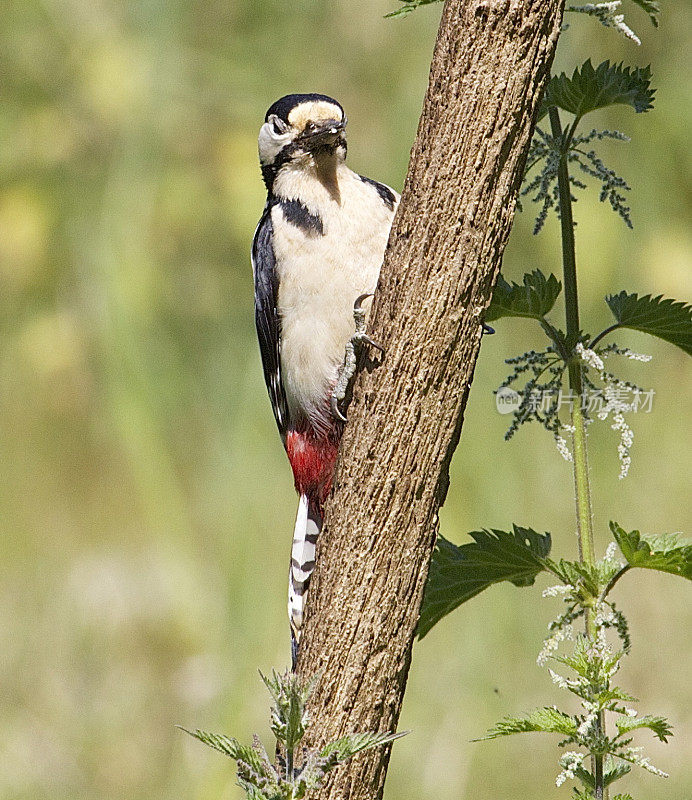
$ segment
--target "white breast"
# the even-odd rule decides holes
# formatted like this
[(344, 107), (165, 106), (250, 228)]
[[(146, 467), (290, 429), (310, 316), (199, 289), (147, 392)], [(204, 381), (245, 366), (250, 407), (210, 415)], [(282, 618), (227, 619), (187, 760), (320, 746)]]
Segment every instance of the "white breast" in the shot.
[(299, 199), (311, 212), (322, 219), (323, 235), (310, 234), (285, 220), (279, 204), (272, 209), (273, 241), (279, 282), (278, 307), (282, 325), (281, 354), (282, 379), (292, 420), (308, 419), (319, 432), (332, 426), (329, 398), (344, 356), (344, 347), (354, 332), (353, 305), (358, 296), (375, 289), (394, 213), (388, 209), (374, 186), (364, 182), (343, 163), (337, 167), (339, 198), (317, 179), (305, 174), (304, 170), (285, 170), (275, 186), (283, 197)]

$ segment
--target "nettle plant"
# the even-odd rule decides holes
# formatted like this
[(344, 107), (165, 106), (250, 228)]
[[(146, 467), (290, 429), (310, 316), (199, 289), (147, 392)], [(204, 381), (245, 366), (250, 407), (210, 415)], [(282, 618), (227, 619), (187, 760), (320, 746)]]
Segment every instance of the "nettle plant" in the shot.
[(180, 729), (237, 762), (237, 783), (245, 792), (248, 800), (299, 800), (320, 787), (328, 773), (360, 752), (390, 743), (407, 733), (357, 733), (340, 738), (315, 751), (301, 745), (310, 721), (306, 705), (318, 678), (306, 683), (301, 681), (296, 674), (288, 672), (280, 674), (273, 672), (271, 677), (260, 675), (272, 698), (271, 729), (277, 741), (276, 756), (273, 761), (256, 734), (251, 745), (243, 745), (233, 737), (196, 730)]
[[(611, 542), (601, 560), (595, 554), (587, 448), (587, 427), (594, 434), (599, 421), (607, 421), (619, 435), (618, 453), (621, 479), (628, 474), (633, 433), (626, 414), (650, 407), (652, 394), (606, 369), (606, 359), (650, 360), (611, 340), (614, 330), (633, 329), (661, 338), (692, 355), (692, 307), (679, 301), (621, 291), (604, 298), (613, 318), (596, 336), (581, 330), (572, 208), (575, 191), (596, 180), (601, 196), (631, 229), (630, 210), (626, 204), (627, 182), (603, 163), (595, 148), (605, 139), (629, 141), (621, 132), (591, 128), (588, 123), (597, 110), (620, 104), (644, 113), (653, 107), (650, 68), (627, 68), (607, 61), (595, 67), (588, 60), (571, 75), (553, 75), (546, 88), (526, 166), (522, 195), (539, 205), (534, 232), (539, 234), (551, 210), (559, 217), (562, 240), (562, 280), (537, 270), (513, 284), (500, 277), (485, 322), (515, 317), (534, 319), (547, 337), (545, 347), (506, 360), (512, 371), (497, 391), (497, 402), (513, 415), (505, 438), (511, 438), (524, 423), (540, 423), (555, 439), (559, 453), (573, 465), (578, 543), (578, 560), (550, 559), (551, 536), (515, 524), (512, 531), (486, 530), (471, 532), (472, 542), (458, 547), (440, 536), (433, 558), (419, 625), (421, 638), (445, 615), (492, 584), (507, 580), (518, 586), (531, 586), (540, 572), (547, 572), (558, 581), (542, 595), (562, 600), (562, 607), (550, 626), (538, 660), (556, 684), (580, 700), (576, 713), (546, 706), (523, 716), (508, 716), (488, 732), (486, 739), (526, 732), (548, 732), (560, 735), (558, 787), (570, 780), (575, 800), (608, 799), (611, 786), (637, 766), (664, 777), (634, 742), (634, 732), (645, 727), (665, 743), (672, 731), (664, 717), (641, 714), (633, 707), (636, 699), (615, 683), (615, 677), (630, 646), (627, 620), (611, 596), (617, 581), (634, 568), (655, 569), (692, 580), (692, 547), (673, 536), (645, 536), (610, 522)], [(587, 14), (638, 43), (639, 39), (625, 23), (617, 1), (568, 7), (568, 11)], [(563, 293), (566, 323), (562, 329), (554, 319), (554, 306)], [(648, 0), (636, 0), (656, 26), (657, 4)], [(409, 0), (394, 14), (405, 14), (434, 0)], [(629, 794), (616, 794), (612, 800), (632, 800)]]

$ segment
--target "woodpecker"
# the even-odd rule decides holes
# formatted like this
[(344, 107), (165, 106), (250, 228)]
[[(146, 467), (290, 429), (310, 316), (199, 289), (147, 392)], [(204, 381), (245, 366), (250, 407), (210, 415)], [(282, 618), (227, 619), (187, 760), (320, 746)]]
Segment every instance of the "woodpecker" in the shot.
[(390, 187), (352, 171), (345, 163), (347, 149), (345, 131), (347, 120), (341, 105), (329, 96), (313, 94), (290, 94), (276, 101), (268, 110), (258, 138), (259, 160), (268, 198), (251, 246), (255, 293), (255, 317), (264, 375), (273, 412), (293, 473), (299, 500), (291, 556), (288, 609), (292, 636), (292, 653), (295, 667), (307, 589), (315, 561), (315, 547), (322, 525), (323, 505), (331, 487), (335, 461), (345, 419), (338, 406), (355, 368), (354, 350), (363, 343), (378, 346), (365, 335), (366, 310), (361, 305), (374, 291), (399, 197)]

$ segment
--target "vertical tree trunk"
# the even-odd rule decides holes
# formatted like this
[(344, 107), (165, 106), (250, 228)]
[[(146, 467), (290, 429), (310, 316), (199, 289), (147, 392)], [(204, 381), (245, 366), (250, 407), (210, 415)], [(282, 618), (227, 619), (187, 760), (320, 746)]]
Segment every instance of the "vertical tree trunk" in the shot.
[[(311, 741), (318, 744), (353, 731), (395, 730), (402, 702), (420, 604), (438, 524), (438, 512), (447, 494), (449, 464), (460, 435), (463, 412), (479, 348), (483, 313), (489, 301), (509, 232), (537, 106), (550, 69), (561, 22), (562, 0), (447, 0), (443, 11), (423, 111), (397, 218), (394, 222), (372, 314), (372, 336), (387, 350), (381, 365), (362, 372), (356, 380), (334, 485), (318, 547), (316, 571), (312, 577), (298, 670), (305, 677), (323, 673), (312, 703)], [(337, 772), (318, 797), (372, 800), (382, 795), (389, 753), (365, 753)]]

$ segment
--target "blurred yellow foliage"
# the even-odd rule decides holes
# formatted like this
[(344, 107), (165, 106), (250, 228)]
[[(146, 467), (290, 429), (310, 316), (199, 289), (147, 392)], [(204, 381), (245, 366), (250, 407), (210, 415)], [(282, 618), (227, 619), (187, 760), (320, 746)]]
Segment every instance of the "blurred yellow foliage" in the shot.
[(34, 187), (26, 185), (15, 185), (0, 195), (0, 277), (5, 288), (15, 292), (25, 290), (38, 276), (43, 267), (47, 248), (50, 224), (48, 208)]

